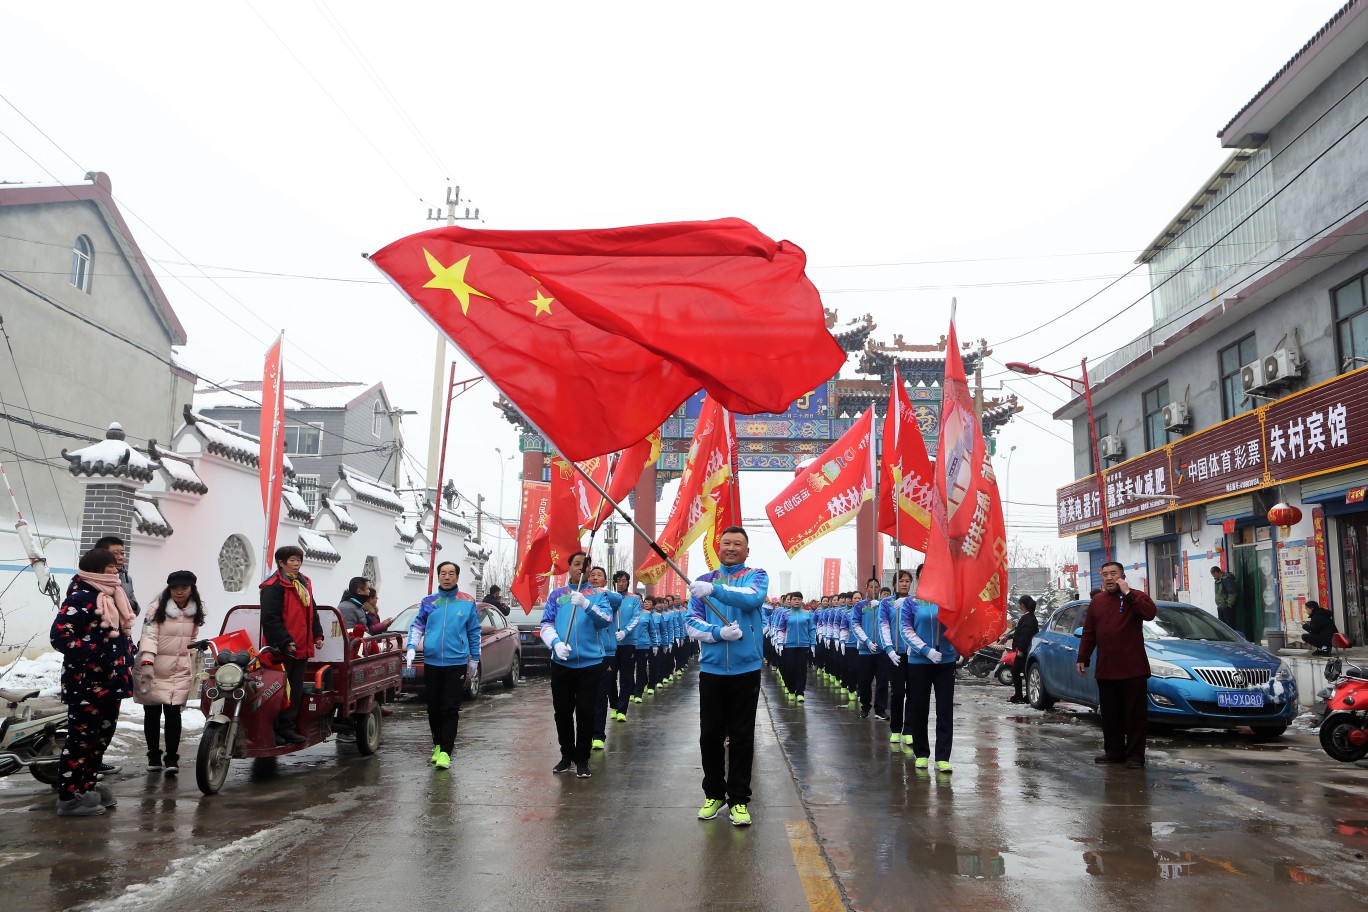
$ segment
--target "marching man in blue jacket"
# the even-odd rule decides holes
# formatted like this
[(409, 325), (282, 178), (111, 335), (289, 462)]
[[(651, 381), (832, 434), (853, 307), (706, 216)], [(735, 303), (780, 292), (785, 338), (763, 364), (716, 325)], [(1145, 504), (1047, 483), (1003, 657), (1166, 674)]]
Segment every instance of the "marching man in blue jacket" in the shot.
[(734, 826), (750, 826), (751, 772), (753, 759), (755, 719), (761, 679), (763, 610), (769, 583), (766, 571), (744, 566), (749, 553), (748, 535), (742, 527), (734, 526), (722, 531), (718, 552), (722, 567), (704, 574), (691, 584), (687, 628), (688, 636), (700, 644), (700, 741), (705, 801), (698, 814), (699, 819), (714, 819), (725, 804), (730, 806), (729, 817)]
[(424, 658), (424, 682), (427, 701), (428, 719), (434, 742), (431, 762), (438, 769), (449, 769), (459, 722), (459, 709), (467, 674), (478, 668), (481, 644), (481, 630), (478, 605), (472, 596), (457, 589), (460, 566), (445, 560), (437, 568), (438, 590), (423, 599), (409, 632), (406, 658), (408, 667), (413, 665), (419, 640), (423, 640)]
[(551, 771), (557, 774), (569, 771), (573, 764), (578, 778), (591, 778), (589, 760), (595, 703), (603, 673), (604, 652), (600, 633), (614, 622), (608, 590), (589, 587), (586, 578), (587, 555), (581, 551), (570, 556), (568, 584), (551, 592), (543, 612), (540, 637), (552, 652), (551, 685), (554, 716), (562, 758)]

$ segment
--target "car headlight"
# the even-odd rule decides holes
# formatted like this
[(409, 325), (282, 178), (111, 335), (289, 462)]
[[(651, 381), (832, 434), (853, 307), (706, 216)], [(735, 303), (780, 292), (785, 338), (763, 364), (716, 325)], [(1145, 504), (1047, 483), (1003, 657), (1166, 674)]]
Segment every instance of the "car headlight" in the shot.
[(1290, 667), (1286, 661), (1280, 661), (1275, 677), (1280, 680), (1286, 681), (1292, 679), (1292, 674)]
[(1183, 668), (1175, 664), (1166, 661), (1149, 658), (1150, 676), (1160, 678), (1191, 678), (1190, 674)]
[(220, 665), (214, 672), (214, 679), (221, 688), (228, 689), (235, 688), (245, 675), (242, 667), (234, 663)]

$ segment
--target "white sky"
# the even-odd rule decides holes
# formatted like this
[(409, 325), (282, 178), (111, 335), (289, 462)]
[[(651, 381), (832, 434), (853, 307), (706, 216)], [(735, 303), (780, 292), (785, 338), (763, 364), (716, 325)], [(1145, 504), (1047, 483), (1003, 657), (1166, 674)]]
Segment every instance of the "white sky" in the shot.
[[(425, 321), (358, 256), (420, 229), (453, 182), (492, 229), (570, 228), (737, 216), (808, 251), (810, 275), (843, 319), (871, 312), (881, 340), (935, 341), (946, 330), (951, 296), (958, 296), (961, 339), (988, 338), (997, 361), (1036, 361), (1144, 296), (1143, 271), (1043, 331), (1013, 339), (1078, 304), (1123, 272), (1225, 157), (1214, 134), (1338, 8), (1343, 0), (1154, 0), (1142, 3), (784, 4), (698, 2), (667, 8), (660, 4), (255, 2), (211, 4), (70, 2), (7, 4), (0, 87), (0, 181), (78, 181), (87, 170), (103, 170), (190, 337), (182, 358), (206, 379), (256, 379), (273, 332), (286, 329), (288, 379), (383, 380), (396, 405), (423, 413), (404, 422), (412, 455), (425, 464), (434, 336)], [(1027, 410), (998, 437), (1000, 454), (1016, 446), (1009, 480), (1009, 533), (1053, 548), (1054, 491), (1072, 478), (1068, 425), (1049, 419), (1065, 390), (1052, 380), (1015, 380)], [(458, 400), (447, 467), (463, 494), (500, 509), (498, 455), (517, 451), (516, 433), (491, 406), (487, 385)], [(816, 590), (823, 556), (854, 560), (854, 524), (810, 546), (790, 566), (771, 532), (753, 534), (752, 564), (796, 573), (794, 585)], [(1148, 299), (1041, 364), (1065, 373), (1116, 348), (1148, 324)], [(788, 477), (754, 472), (743, 476), (744, 514), (757, 517)], [(504, 475), (503, 512), (517, 512), (517, 460)], [(213, 266), (337, 279), (281, 278)], [(415, 128), (367, 74), (365, 60)], [(663, 523), (675, 486), (658, 508)]]

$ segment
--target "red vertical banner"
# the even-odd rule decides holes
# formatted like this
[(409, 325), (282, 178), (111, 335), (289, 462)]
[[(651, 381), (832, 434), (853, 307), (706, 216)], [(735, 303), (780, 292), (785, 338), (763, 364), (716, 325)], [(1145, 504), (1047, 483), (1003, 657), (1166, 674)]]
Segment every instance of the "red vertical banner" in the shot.
[(282, 356), (283, 334), (276, 341), (266, 353), (263, 376), (261, 417), (259, 429), (259, 473), (264, 517), (263, 560), (263, 578), (275, 572), (274, 552), (282, 499), (285, 443)]
[(1325, 524), (1325, 516), (1323, 507), (1316, 506), (1312, 510), (1312, 514), (1314, 542), (1314, 555), (1317, 578), (1317, 597), (1324, 608), (1332, 610), (1333, 600), (1330, 593), (1328, 567), (1328, 553), (1326, 545)]
[(822, 596), (835, 595), (839, 590), (840, 582), (841, 558), (824, 558), (823, 563), (822, 586)]
[(517, 528), (516, 551), (518, 555), (526, 554), (530, 545), (532, 537), (545, 525), (550, 503), (550, 483), (535, 481), (523, 481), (520, 517)]
[[(687, 582), (671, 570), (667, 570), (665, 574), (655, 585), (656, 595), (677, 596), (681, 598), (686, 598), (687, 590)], [(689, 552), (682, 552), (673, 559), (686, 577), (689, 576)]]

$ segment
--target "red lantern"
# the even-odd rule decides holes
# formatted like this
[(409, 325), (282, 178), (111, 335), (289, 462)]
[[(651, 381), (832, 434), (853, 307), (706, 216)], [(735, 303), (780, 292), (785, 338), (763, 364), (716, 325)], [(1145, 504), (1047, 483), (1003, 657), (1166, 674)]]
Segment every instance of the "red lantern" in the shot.
[(1303, 515), (1298, 507), (1281, 502), (1274, 505), (1268, 512), (1267, 517), (1269, 522), (1280, 527), (1281, 534), (1285, 536), (1290, 533), (1290, 527), (1300, 521)]

